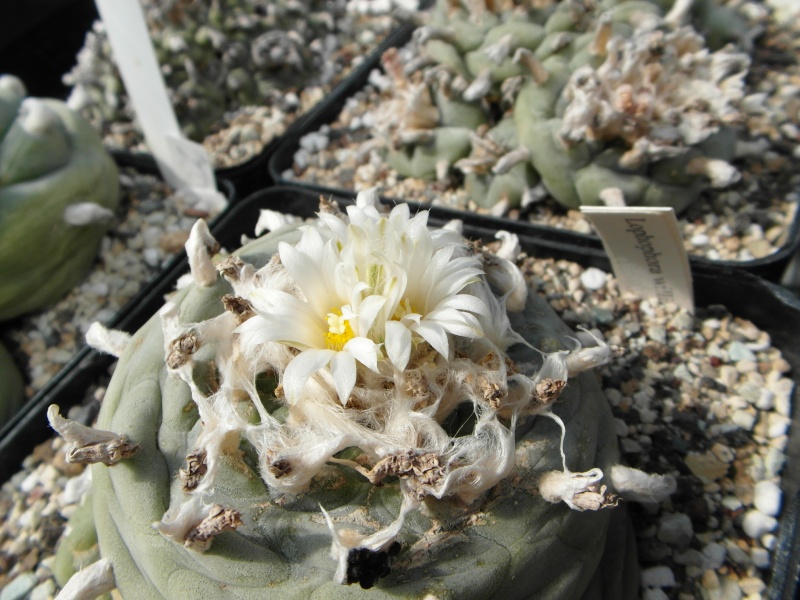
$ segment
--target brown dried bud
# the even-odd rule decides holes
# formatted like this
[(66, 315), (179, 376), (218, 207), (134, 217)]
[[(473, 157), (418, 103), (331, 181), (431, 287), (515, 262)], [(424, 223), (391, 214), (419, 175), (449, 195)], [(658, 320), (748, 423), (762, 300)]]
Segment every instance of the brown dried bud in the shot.
[(232, 531), (242, 524), (241, 515), (238, 511), (231, 509), (225, 508), (220, 505), (214, 505), (207, 516), (195, 527), (189, 530), (186, 535), (184, 545), (195, 550), (204, 551), (209, 547), (211, 542), (214, 537), (225, 531)]
[(230, 256), (216, 264), (216, 268), (219, 273), (229, 281), (238, 281), (240, 277), (241, 272), (245, 265), (244, 261), (237, 256)]
[(534, 391), (533, 399), (535, 403), (543, 405), (548, 405), (553, 403), (560, 395), (567, 382), (563, 380), (555, 380), (551, 378), (544, 378), (536, 384)]
[(194, 490), (199, 485), (200, 481), (207, 471), (206, 454), (206, 450), (195, 450), (186, 457), (187, 466), (186, 469), (180, 469), (180, 476), (183, 483), (182, 488), (184, 492), (189, 492)]
[(222, 297), (222, 302), (225, 310), (234, 314), (237, 325), (246, 321), (255, 315), (252, 305), (248, 300), (240, 297), (228, 294)]
[(170, 369), (176, 369), (185, 364), (188, 360), (190, 355), (195, 353), (201, 346), (200, 340), (195, 333), (189, 332), (177, 338), (170, 343), (170, 351), (165, 361)]
[(319, 213), (329, 214), (339, 216), (343, 214), (340, 210), (337, 202), (330, 198), (326, 198), (320, 194), (319, 209)]
[(274, 461), (270, 464), (268, 468), (270, 473), (277, 479), (278, 479), (285, 475), (290, 474), (292, 470), (292, 466), (290, 462), (286, 459), (279, 459)]
[(429, 493), (423, 488), (434, 486), (444, 478), (444, 471), (439, 462), (439, 456), (434, 453), (415, 454), (412, 450), (400, 454), (388, 456), (376, 463), (367, 476), (373, 484), (380, 484), (387, 476), (396, 476), (407, 480), (414, 494), (419, 501)]
[(48, 410), (47, 415), (49, 421), (54, 430), (66, 440), (70, 445), (66, 458), (67, 462), (85, 464), (101, 463), (111, 467), (122, 460), (130, 457), (140, 449), (140, 444), (131, 442), (126, 435), (92, 428), (72, 420), (60, 416), (58, 405), (51, 405)]
[(67, 454), (67, 462), (83, 464), (90, 464), (101, 463), (111, 467), (122, 460), (132, 457), (141, 447), (139, 444), (130, 442), (126, 435), (121, 435), (117, 438), (109, 441), (71, 449)]

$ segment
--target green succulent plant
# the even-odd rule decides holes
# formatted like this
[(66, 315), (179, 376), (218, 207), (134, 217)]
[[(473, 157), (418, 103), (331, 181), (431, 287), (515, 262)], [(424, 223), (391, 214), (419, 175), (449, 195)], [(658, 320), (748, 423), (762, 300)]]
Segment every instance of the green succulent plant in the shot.
[(3, 274), (0, 284), (0, 320), (8, 319), (46, 306), (62, 296), (84, 276), (94, 259), (101, 239), (113, 220), (119, 196), (117, 169), (90, 125), (59, 100), (26, 98), (24, 85), (15, 76), (0, 76), (0, 270)]
[(4, 345), (0, 344), (0, 426), (8, 421), (11, 416), (13, 416), (22, 405), (25, 397), (24, 390), (24, 382), (22, 376), (11, 355)]
[[(607, 202), (606, 189), (619, 190), (626, 204), (685, 208), (709, 187), (726, 187), (739, 178), (732, 165), (736, 123), (742, 118), (737, 108), (750, 59), (728, 47), (710, 53), (709, 47), (728, 40), (745, 40), (745, 24), (730, 10), (716, 6), (713, 0), (679, 4), (643, 0), (565, 1), (540, 9), (540, 3), (465, 3), (440, 0), (417, 32), (411, 45), (420, 56), (418, 68), (393, 52), (383, 59), (396, 90), (376, 123), (389, 148), (387, 162), (402, 175), (447, 183), (460, 171), (469, 199), (485, 209), (504, 201), (508, 207), (518, 207), (530, 189), (540, 182), (554, 199), (567, 208)], [(708, 40), (683, 21), (689, 20), (708, 35)]]
[[(177, 117), (188, 137), (199, 142), (212, 133), (225, 113), (242, 107), (262, 104), (269, 91), (329, 83), (340, 73), (326, 67), (330, 54), (338, 51), (336, 35), (349, 33), (353, 25), (345, 3), (316, 0), (289, 1), (281, 0), (267, 4), (253, 0), (204, 0), (193, 2), (145, 2), (145, 13), (156, 55), (171, 93)], [(75, 68), (63, 78), (73, 89), (69, 102), (95, 124), (105, 128), (109, 123), (131, 121), (134, 110), (123, 91), (123, 85), (114, 64), (107, 34), (99, 23), (88, 35)]]
[[(162, 311), (125, 343), (95, 429), (88, 429), (60, 417), (51, 406), (50, 423), (73, 445), (68, 456), (114, 466), (93, 466), (93, 517), (101, 557), (124, 598), (196, 598), (213, 589), (216, 598), (635, 598), (639, 589), (633, 535), (623, 507), (601, 510), (617, 505), (613, 492), (626, 492), (613, 474), (620, 459), (610, 409), (594, 377), (579, 372), (611, 356), (606, 345), (580, 350), (569, 339), (571, 332), (542, 299), (529, 297), (516, 268), (498, 256), (472, 253), (451, 231), (424, 234), (425, 213), (410, 218), (406, 204), (374, 220), (368, 203), (349, 213), (349, 221), (329, 212), (321, 226), (300, 230), (295, 226), (279, 229), (224, 257), (212, 257), (215, 241), (197, 228), (187, 247), (195, 283), (179, 291)], [(363, 300), (358, 319), (379, 309), (371, 325), (357, 319), (345, 306), (306, 293), (330, 270), (392, 295), (402, 280), (395, 280), (368, 246), (414, 257), (423, 278), (442, 275), (429, 295), (447, 289), (454, 299), (428, 313), (412, 284), (395, 300)], [(74, 564), (75, 548), (92, 545), (91, 524), (71, 528), (76, 541), (64, 543), (61, 564)], [(436, 326), (477, 337), (468, 344), (443, 345)], [(379, 335), (384, 349), (367, 368), (369, 340)], [(477, 317), (462, 312), (478, 306), (459, 291), (481, 298), (486, 312)], [(485, 264), (486, 280), (473, 277), (473, 265)], [(360, 275), (347, 269), (350, 259), (365, 268)], [(460, 317), (481, 335), (456, 325)], [(436, 256), (430, 264), (419, 263), (419, 256)], [(357, 354), (351, 381), (347, 364)]]

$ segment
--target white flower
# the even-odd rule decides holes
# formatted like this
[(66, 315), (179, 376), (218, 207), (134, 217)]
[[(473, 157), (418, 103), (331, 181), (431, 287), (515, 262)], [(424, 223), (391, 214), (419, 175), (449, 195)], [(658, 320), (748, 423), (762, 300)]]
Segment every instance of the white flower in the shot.
[(388, 216), (377, 211), (377, 195), (361, 193), (355, 206), (348, 207), (349, 223), (338, 215), (322, 214), (316, 224), (305, 228), (299, 242), (293, 245), (284, 242), (279, 245), (280, 261), (297, 288), (295, 293), (267, 285), (253, 288), (248, 297), (257, 315), (238, 328), (253, 342), (276, 342), (291, 346), (299, 352), (286, 368), (283, 378), (284, 393), (290, 402), (296, 402), (309, 378), (321, 369), (329, 367), (340, 402), (346, 403), (357, 381), (358, 363), (376, 373), (388, 362), (401, 372), (408, 366), (414, 347), (423, 341), (447, 359), (451, 350), (450, 335), (471, 338), (483, 337), (483, 330), (476, 315), (486, 312), (485, 302), (476, 296), (461, 292), (482, 275), (477, 257), (464, 255), (464, 243), (456, 233), (443, 231), (433, 235), (427, 228), (427, 211), (411, 217), (407, 204), (397, 205)]

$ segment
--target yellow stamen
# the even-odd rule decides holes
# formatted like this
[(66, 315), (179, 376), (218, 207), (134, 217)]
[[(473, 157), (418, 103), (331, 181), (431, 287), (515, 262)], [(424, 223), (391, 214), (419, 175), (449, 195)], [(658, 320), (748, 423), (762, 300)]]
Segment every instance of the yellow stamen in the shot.
[(412, 308), (411, 302), (409, 298), (405, 298), (402, 302), (400, 302), (393, 316), (393, 320), (401, 320), (404, 316), (417, 312)]
[(325, 334), (327, 350), (341, 351), (346, 343), (355, 336), (348, 320), (343, 317), (341, 309), (333, 309), (335, 310), (327, 314), (327, 320), (329, 327), (329, 331)]

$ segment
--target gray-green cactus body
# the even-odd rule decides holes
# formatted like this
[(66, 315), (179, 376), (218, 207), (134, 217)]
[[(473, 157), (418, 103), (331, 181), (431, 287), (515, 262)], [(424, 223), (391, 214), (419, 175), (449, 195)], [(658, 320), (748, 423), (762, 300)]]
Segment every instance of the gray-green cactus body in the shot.
[[(706, 190), (730, 185), (739, 179), (728, 150), (710, 140), (729, 136), (741, 116), (737, 108), (748, 58), (728, 48), (710, 54), (716, 42), (709, 23), (720, 9), (713, 0), (702, 2), (682, 15), (672, 10), (672, 2), (653, 0), (564, 1), (546, 10), (506, 9), (488, 3), (470, 12), (457, 3), (440, 0), (419, 37), (421, 53), (436, 66), (426, 66), (422, 80), (446, 81), (447, 94), (432, 94), (432, 105), (445, 111), (444, 101), (454, 106), (460, 100), (481, 111), (480, 137), (511, 114), (518, 131), (518, 143), (530, 153), (529, 168), (516, 163), (512, 170), (475, 172), (475, 165), (485, 160), (484, 143), (473, 135), (469, 156), (435, 151), (436, 129), (453, 126), (449, 122), (429, 123), (431, 135), (402, 143), (404, 161), (391, 156), (388, 163), (405, 176), (452, 181), (442, 176), (446, 167), (464, 172), (468, 199), (484, 209), (502, 202), (516, 207), (527, 190), (518, 188), (540, 180), (555, 201), (568, 208), (608, 202), (605, 190), (614, 189), (628, 205), (671, 206), (680, 212)], [(740, 18), (723, 11), (727, 38), (743, 37)], [(708, 41), (684, 23), (690, 22), (710, 33)], [(428, 144), (428, 152), (416, 154), (416, 146)], [(503, 178), (493, 185), (492, 177)]]
[(0, 425), (6, 423), (21, 407), (25, 398), (23, 377), (16, 365), (13, 358), (4, 345), (0, 344)]
[(83, 277), (93, 261), (100, 241), (112, 221), (119, 197), (117, 168), (89, 124), (58, 100), (19, 99), (14, 121), (9, 125), (0, 141), (0, 270), (4, 274), (0, 283), (0, 319), (8, 319), (40, 308), (55, 301), (70, 289)]
[[(169, 508), (186, 500), (178, 474), (202, 426), (188, 386), (166, 371), (161, 324), (156, 316), (133, 337), (115, 372), (106, 394), (97, 427), (125, 434), (142, 446), (140, 453), (112, 468), (93, 466), (94, 517), (102, 556), (111, 560), (118, 588), (125, 599), (240, 598), (422, 598), (429, 594), (439, 598), (635, 598), (639, 580), (632, 563), (631, 530), (621, 509), (581, 513), (543, 501), (536, 490), (537, 475), (547, 470), (561, 470), (559, 427), (547, 418), (530, 419), (518, 428), (515, 473), (469, 506), (452, 500), (427, 500), (424, 509), (409, 515), (398, 539), (403, 547), (388, 577), (369, 590), (333, 583), (335, 564), (330, 558), (331, 538), (319, 506), (328, 510), (337, 528), (370, 533), (391, 523), (400, 510), (401, 496), (395, 481), (376, 488), (351, 469), (330, 464), (313, 480), (309, 491), (297, 497), (278, 496), (261, 481), (252, 448), (240, 438), (231, 439), (210, 500), (241, 512), (243, 524), (234, 532), (221, 533), (203, 555), (161, 536), (153, 526)], [(593, 376), (585, 374), (571, 379), (554, 409), (566, 424), (565, 448), (569, 468), (577, 472), (618, 462), (618, 452), (610, 408)], [(523, 312), (512, 315), (512, 326), (533, 344), (548, 351), (563, 348), (570, 332), (543, 300), (531, 298)], [(220, 280), (210, 287), (184, 289), (176, 296), (182, 322), (197, 322), (222, 312), (221, 295), (231, 292), (228, 284)], [(236, 254), (257, 266), (265, 265), (280, 240), (298, 239), (292, 231), (271, 234), (246, 246)], [(530, 350), (510, 354), (516, 361), (541, 363), (541, 355)], [(213, 354), (213, 347), (203, 347), (207, 361)], [(265, 390), (264, 406), (274, 406)]]

